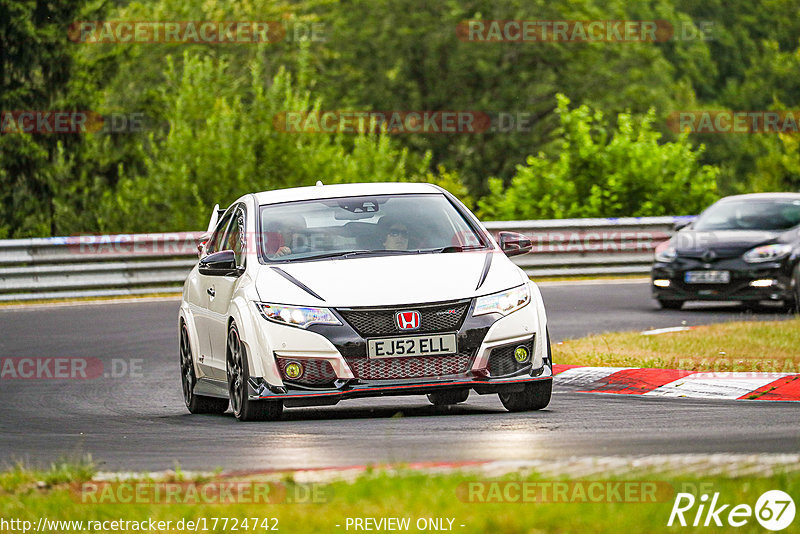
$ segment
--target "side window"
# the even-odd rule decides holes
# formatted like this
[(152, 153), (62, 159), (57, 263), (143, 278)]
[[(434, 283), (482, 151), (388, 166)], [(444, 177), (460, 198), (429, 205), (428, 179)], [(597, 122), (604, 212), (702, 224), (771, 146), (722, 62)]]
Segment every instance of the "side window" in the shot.
[(230, 226), (227, 232), (224, 242), (224, 247), (220, 250), (233, 250), (236, 258), (236, 264), (240, 266), (244, 265), (244, 249), (245, 245), (243, 232), (245, 224), (244, 219), (244, 214), (241, 209), (237, 209), (234, 215)]
[(220, 247), (225, 231), (233, 215), (234, 211), (231, 211), (222, 218), (217, 225), (206, 247), (206, 253), (210, 254), (224, 249), (224, 247)]

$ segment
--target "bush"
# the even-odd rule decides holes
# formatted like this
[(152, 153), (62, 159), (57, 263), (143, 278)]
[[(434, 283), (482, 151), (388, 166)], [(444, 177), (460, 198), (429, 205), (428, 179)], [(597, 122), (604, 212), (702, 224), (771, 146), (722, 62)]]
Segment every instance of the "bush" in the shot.
[(527, 164), (518, 166), (509, 186), (504, 188), (502, 180), (495, 178), (489, 180), (490, 194), (478, 201), (480, 216), (485, 219), (510, 220), (561, 218), (676, 215), (697, 213), (716, 199), (716, 178), (719, 172), (716, 167), (698, 164), (704, 147), (693, 148), (684, 133), (676, 142), (659, 143), (661, 135), (652, 128), (655, 115), (653, 109), (640, 121), (634, 121), (629, 113), (618, 114), (616, 129), (610, 133), (605, 125), (601, 111), (592, 111), (585, 105), (569, 110), (569, 101), (564, 95), (557, 95), (560, 129), (555, 132), (556, 157), (549, 157), (542, 152), (527, 158)]

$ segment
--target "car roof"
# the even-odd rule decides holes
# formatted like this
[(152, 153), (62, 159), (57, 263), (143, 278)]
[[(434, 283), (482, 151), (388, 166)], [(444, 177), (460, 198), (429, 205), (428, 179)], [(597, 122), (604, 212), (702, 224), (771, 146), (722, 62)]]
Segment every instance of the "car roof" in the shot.
[(359, 183), (326, 185), (281, 189), (254, 193), (256, 203), (260, 205), (297, 201), (354, 196), (396, 194), (409, 194), (442, 193), (441, 189), (433, 184), (423, 183), (389, 182), (377, 182), (373, 183)]
[(773, 192), (769, 193), (756, 193), (728, 196), (718, 201), (720, 202), (724, 202), (746, 200), (800, 200), (800, 193), (782, 192)]

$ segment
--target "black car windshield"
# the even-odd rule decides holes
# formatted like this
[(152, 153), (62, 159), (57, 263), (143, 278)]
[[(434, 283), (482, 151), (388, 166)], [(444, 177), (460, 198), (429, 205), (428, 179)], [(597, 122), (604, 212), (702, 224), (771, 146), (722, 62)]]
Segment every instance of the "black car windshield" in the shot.
[(710, 207), (701, 215), (693, 226), (694, 230), (704, 231), (715, 230), (747, 230), (780, 231), (789, 229), (800, 224), (800, 200), (785, 199), (787, 200), (745, 200), (719, 203)]
[(369, 255), (411, 254), (456, 252), (461, 250), (488, 247), (488, 240), (470, 224), (443, 194), (405, 194), (355, 197), (302, 201), (260, 206), (260, 233), (259, 240), (262, 259), (270, 262), (354, 257)]

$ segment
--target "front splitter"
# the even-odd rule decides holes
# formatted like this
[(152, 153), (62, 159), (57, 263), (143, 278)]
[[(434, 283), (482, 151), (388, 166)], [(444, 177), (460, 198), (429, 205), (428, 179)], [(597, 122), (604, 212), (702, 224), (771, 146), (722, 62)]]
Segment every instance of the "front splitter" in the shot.
[[(546, 366), (540, 376), (533, 377), (528, 374), (506, 378), (490, 379), (465, 378), (461, 379), (438, 379), (434, 381), (397, 382), (393, 381), (349, 383), (340, 388), (321, 390), (302, 390), (270, 387), (262, 384), (257, 394), (250, 394), (252, 400), (282, 400), (287, 407), (326, 405), (333, 405), (343, 400), (383, 396), (420, 395), (448, 389), (472, 389), (479, 394), (503, 393), (521, 391), (527, 383), (545, 380), (552, 380), (552, 370)], [(285, 393), (279, 390), (285, 389)]]

